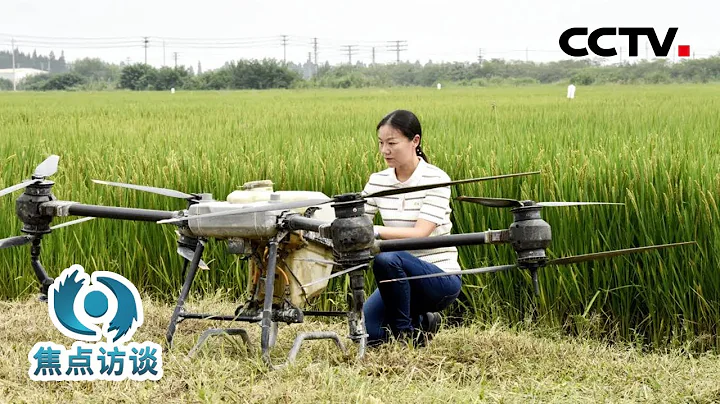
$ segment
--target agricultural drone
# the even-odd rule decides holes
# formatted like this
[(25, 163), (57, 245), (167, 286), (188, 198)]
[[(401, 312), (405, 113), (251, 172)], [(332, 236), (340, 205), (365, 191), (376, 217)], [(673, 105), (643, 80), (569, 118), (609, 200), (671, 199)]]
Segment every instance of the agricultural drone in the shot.
[[(551, 226), (540, 217), (542, 207), (608, 204), (603, 202), (540, 202), (478, 197), (459, 197), (455, 199), (491, 207), (510, 208), (514, 220), (508, 229), (433, 237), (392, 240), (374, 240), (373, 222), (364, 214), (365, 198), (379, 198), (468, 183), (539, 174), (535, 172), (501, 175), (386, 190), (373, 193), (348, 193), (330, 197), (318, 192), (290, 191), (273, 191), (270, 181), (252, 181), (228, 196), (226, 201), (215, 201), (211, 194), (193, 194), (162, 188), (93, 180), (100, 184), (122, 187), (187, 200), (187, 209), (172, 211), (93, 205), (59, 200), (51, 193), (54, 182), (47, 180), (57, 172), (59, 157), (54, 154), (39, 165), (30, 179), (0, 191), (0, 196), (24, 189), (16, 202), (16, 212), (23, 225), (21, 230), (25, 235), (0, 239), (0, 249), (31, 244), (31, 265), (40, 284), (41, 299), (47, 299), (48, 289), (53, 283), (40, 261), (41, 240), (54, 230), (94, 218), (101, 218), (174, 224), (177, 228), (177, 253), (183, 257), (185, 278), (166, 333), (166, 348), (171, 349), (176, 326), (185, 319), (223, 320), (261, 324), (261, 347), (263, 360), (271, 367), (270, 351), (275, 344), (279, 323), (302, 323), (305, 316), (338, 316), (348, 318), (349, 339), (358, 344), (357, 358), (364, 357), (367, 341), (363, 312), (365, 299), (364, 274), (374, 256), (382, 252), (472, 245), (509, 243), (516, 252), (517, 263), (452, 272), (466, 274), (486, 273), (518, 268), (530, 270), (535, 291), (539, 294), (538, 269), (550, 265), (564, 265), (695, 243), (689, 242), (617, 250), (549, 260), (545, 252), (551, 241)], [(231, 315), (192, 313), (185, 311), (185, 302), (198, 269), (209, 269), (202, 258), (206, 241), (210, 239), (226, 240), (228, 252), (248, 260), (247, 301)], [(348, 274), (350, 287), (347, 311), (304, 311), (309, 301), (322, 293), (331, 278)], [(331, 339), (347, 355), (347, 350), (336, 332), (306, 332), (297, 335), (286, 362), (293, 362), (304, 340)], [(202, 334), (191, 351), (190, 356), (211, 336), (224, 334), (237, 335), (252, 349), (247, 331), (242, 328), (209, 329)], [(50, 227), (53, 217), (78, 216), (83, 218)]]

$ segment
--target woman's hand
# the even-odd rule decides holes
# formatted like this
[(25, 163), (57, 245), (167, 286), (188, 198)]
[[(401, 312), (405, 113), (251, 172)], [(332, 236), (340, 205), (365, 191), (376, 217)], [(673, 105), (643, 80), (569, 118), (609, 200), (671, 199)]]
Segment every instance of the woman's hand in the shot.
[(392, 239), (415, 238), (429, 237), (431, 233), (432, 233), (438, 225), (424, 219), (418, 219), (414, 227), (410, 228), (391, 227), (381, 226), (375, 226), (375, 230), (379, 233), (381, 239), (388, 240)]

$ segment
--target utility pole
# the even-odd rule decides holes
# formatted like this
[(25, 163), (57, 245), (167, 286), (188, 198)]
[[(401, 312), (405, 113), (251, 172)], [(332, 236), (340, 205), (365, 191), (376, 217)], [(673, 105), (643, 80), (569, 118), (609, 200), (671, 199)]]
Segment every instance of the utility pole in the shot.
[(285, 64), (286, 62), (286, 53), (287, 39), (287, 35), (282, 35), (283, 54), (283, 60)]
[(349, 64), (352, 65), (352, 56), (354, 51), (352, 48), (357, 45), (345, 45), (346, 49), (347, 47), (347, 52), (349, 60)]
[(527, 46), (525, 52), (526, 56), (525, 54), (526, 58), (526, 63), (527, 63), (529, 59), (528, 56), (528, 50)]
[(11, 38), (12, 54), (12, 59), (13, 79), (13, 91), (17, 91), (16, 86), (16, 81), (17, 83), (16, 76), (16, 71), (15, 52), (14, 37)]
[(376, 61), (375, 56), (375, 47), (372, 47), (372, 65), (375, 65)]
[(482, 48), (479, 48), (478, 57), (478, 62), (481, 66), (483, 59), (482, 52)]
[(318, 65), (317, 54), (318, 56), (317, 43), (317, 38), (313, 38), (313, 43), (314, 59), (314, 63), (316, 67)]
[(646, 62), (648, 59), (648, 44), (646, 40), (645, 46), (645, 50)]
[(149, 42), (148, 37), (144, 37), (144, 41), (145, 57), (144, 62), (147, 66), (147, 52), (148, 44)]
[(201, 63), (202, 62), (198, 61), (197, 74), (195, 75), (200, 75), (202, 74), (202, 70)]
[(177, 68), (177, 64), (178, 52), (173, 52), (174, 56), (174, 60), (175, 68)]
[(389, 43), (394, 43), (394, 49), (391, 48), (390, 50), (394, 50), (396, 53), (396, 60), (398, 64), (400, 61), (400, 51), (404, 51), (407, 50), (407, 41), (403, 40), (397, 40), (395, 41), (389, 41)]

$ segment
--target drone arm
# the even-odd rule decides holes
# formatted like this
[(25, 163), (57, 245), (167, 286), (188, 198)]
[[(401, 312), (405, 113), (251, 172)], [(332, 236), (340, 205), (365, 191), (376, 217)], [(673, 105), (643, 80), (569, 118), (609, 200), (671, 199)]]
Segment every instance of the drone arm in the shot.
[(329, 225), (331, 223), (320, 220), (308, 218), (297, 214), (293, 214), (286, 217), (282, 222), (283, 227), (289, 230), (302, 230), (321, 233), (321, 226), (325, 225)]
[(471, 233), (419, 238), (413, 238), (394, 240), (383, 240), (375, 242), (375, 250), (378, 252), (383, 252), (427, 249), (456, 246), (504, 243), (509, 242), (507, 235), (507, 230), (496, 231), (490, 230), (485, 232)]
[(105, 218), (138, 221), (149, 221), (153, 222), (173, 218), (179, 212), (155, 210), (91, 205), (82, 204), (68, 201), (52, 201), (41, 204), (40, 208), (41, 212), (46, 215), (59, 216), (81, 216)]

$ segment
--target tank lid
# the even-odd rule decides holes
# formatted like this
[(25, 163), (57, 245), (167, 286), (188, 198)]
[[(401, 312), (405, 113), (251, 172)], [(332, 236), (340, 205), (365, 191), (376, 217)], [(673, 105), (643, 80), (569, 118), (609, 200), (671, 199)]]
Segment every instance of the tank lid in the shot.
[(270, 188), (272, 191), (273, 183), (271, 180), (259, 180), (255, 181), (247, 182), (243, 184), (241, 189), (244, 190), (249, 190), (261, 188)]

